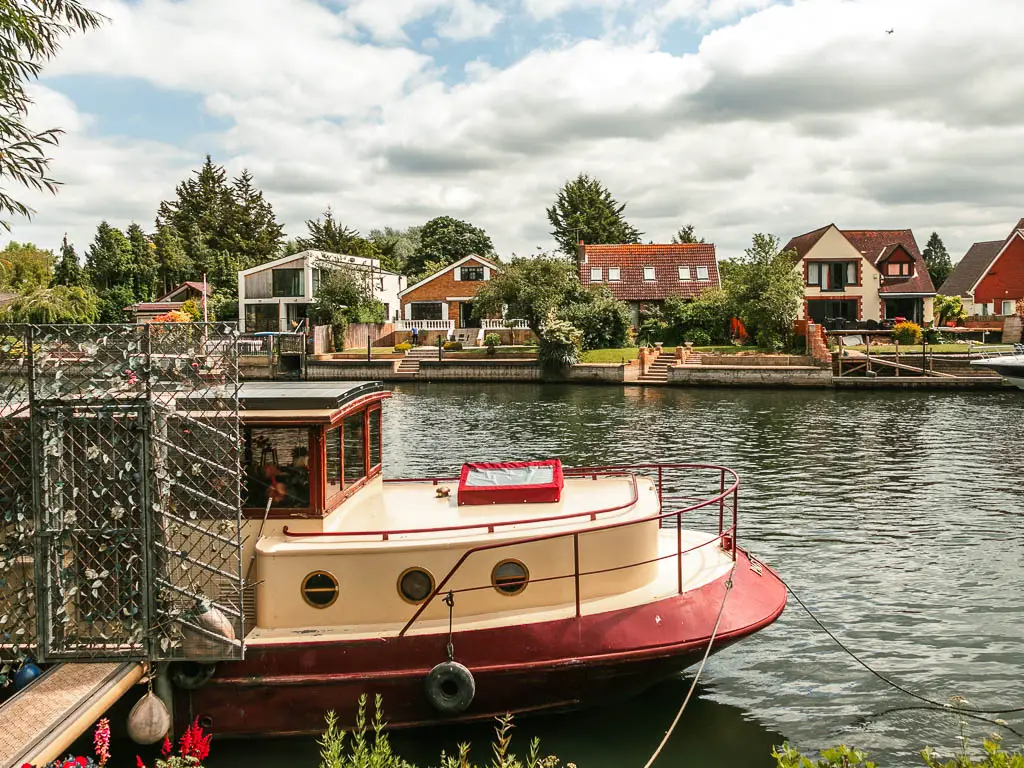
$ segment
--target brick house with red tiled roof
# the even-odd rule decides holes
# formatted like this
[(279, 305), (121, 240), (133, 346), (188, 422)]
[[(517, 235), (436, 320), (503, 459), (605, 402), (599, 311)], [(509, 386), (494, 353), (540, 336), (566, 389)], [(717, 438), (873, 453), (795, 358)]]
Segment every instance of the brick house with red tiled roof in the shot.
[(923, 324), (933, 320), (933, 300), (936, 292), (913, 234), (911, 230), (839, 230), (834, 223), (791, 239), (784, 249), (794, 251), (798, 259), (796, 267), (804, 280), (805, 294), (799, 317), (834, 326), (836, 320), (877, 322), (905, 318)]
[(153, 318), (173, 310), (180, 310), (184, 303), (191, 299), (195, 299), (202, 306), (203, 297), (208, 296), (210, 292), (206, 283), (195, 281), (186, 281), (169, 292), (149, 302), (141, 302), (124, 307), (124, 311), (137, 323), (143, 323), (152, 322)]
[(1016, 302), (1024, 297), (1024, 219), (1021, 219), (1006, 238), (1002, 240), (974, 243), (967, 253), (958, 263), (940, 289), (941, 294), (961, 296), (965, 308), (970, 315), (1011, 315), (1015, 313)]
[(694, 298), (706, 289), (721, 286), (714, 244), (637, 244), (579, 245), (577, 256), (580, 283), (585, 287), (592, 285), (607, 285), (616, 299), (629, 303), (633, 325), (638, 326), (640, 305), (661, 303), (670, 296), (677, 295), (686, 298)]

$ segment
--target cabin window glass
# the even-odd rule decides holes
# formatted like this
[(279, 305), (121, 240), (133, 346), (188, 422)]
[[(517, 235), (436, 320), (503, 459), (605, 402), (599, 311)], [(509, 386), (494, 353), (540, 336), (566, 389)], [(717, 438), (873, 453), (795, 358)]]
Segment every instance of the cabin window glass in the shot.
[(379, 407), (370, 411), (368, 416), (369, 424), (369, 440), (370, 458), (369, 465), (371, 469), (380, 466), (382, 461), (382, 422), (381, 424), (382, 411)]
[(529, 571), (521, 561), (509, 559), (499, 562), (492, 571), (492, 584), (497, 591), (506, 595), (516, 595), (522, 592), (527, 586), (529, 579)]
[(303, 269), (276, 269), (272, 271), (272, 295), (275, 297), (303, 297), (303, 292), (302, 280), (303, 274)]
[(323, 609), (328, 607), (336, 601), (340, 591), (337, 579), (327, 571), (314, 571), (304, 578), (301, 589), (302, 595), (307, 604), (315, 608)]
[(340, 428), (328, 430), (325, 441), (326, 451), (326, 483), (325, 496), (328, 500), (342, 491), (342, 468), (341, 445), (342, 441)]
[(421, 603), (428, 598), (434, 589), (434, 580), (431, 574), (424, 569), (414, 567), (406, 570), (400, 575), (398, 582), (398, 591), (403, 600), (410, 603), (417, 604)]
[(344, 462), (343, 466), (344, 482), (346, 487), (364, 478), (367, 474), (366, 461), (364, 419), (364, 413), (362, 412), (349, 416), (344, 421), (343, 450)]
[(245, 433), (247, 481), (246, 485), (247, 507), (264, 508), (269, 499), (272, 503), (272, 508), (296, 509), (310, 507), (309, 453), (309, 430), (293, 428), (268, 428), (246, 427)]

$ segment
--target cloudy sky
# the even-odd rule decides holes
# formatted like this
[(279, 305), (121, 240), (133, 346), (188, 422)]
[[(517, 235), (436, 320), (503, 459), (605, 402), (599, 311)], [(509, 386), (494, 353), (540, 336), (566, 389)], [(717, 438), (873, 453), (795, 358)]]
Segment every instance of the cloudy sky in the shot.
[(941, 233), (955, 261), (974, 240), (1002, 238), (1024, 213), (1024, 70), (1020, 60), (1024, 5), (1020, 0), (337, 0), (93, 0), (91, 5), (111, 19), (103, 28), (68, 43), (34, 91), (33, 127), (61, 126), (67, 131), (51, 170), (65, 185), (56, 198), (24, 195), (39, 211), (33, 222), (15, 221), (11, 237), (55, 248), (66, 231), (82, 252), (101, 218), (123, 228), (134, 220), (151, 228), (157, 203), (209, 153), (233, 173), (249, 168), (293, 236), (305, 221), (330, 204), (344, 222), (359, 229), (416, 224), (441, 213), (467, 219), (489, 231), (502, 256), (553, 247), (544, 212), (561, 183), (583, 170), (604, 180), (646, 240), (666, 241), (680, 224), (691, 221), (725, 258), (745, 247), (754, 231), (773, 232), (784, 239), (833, 221), (843, 228), (912, 227), (922, 247), (932, 229)]

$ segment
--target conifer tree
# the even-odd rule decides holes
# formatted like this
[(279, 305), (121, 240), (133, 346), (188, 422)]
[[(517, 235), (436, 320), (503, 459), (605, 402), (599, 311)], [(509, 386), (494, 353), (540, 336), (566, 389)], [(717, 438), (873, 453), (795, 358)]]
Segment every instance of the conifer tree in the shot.
[(236, 255), (243, 269), (268, 261), (275, 257), (280, 246), (283, 235), (283, 226), (277, 222), (272, 207), (265, 199), (262, 192), (254, 186), (252, 174), (246, 169), (234, 180), (231, 188), (236, 208), (233, 217), (233, 237), (232, 250)]
[(704, 238), (697, 238), (695, 234), (695, 229), (693, 224), (687, 224), (680, 228), (675, 235), (672, 236), (671, 242), (674, 244), (699, 244), (705, 242)]
[(922, 254), (929, 274), (937, 291), (947, 279), (953, 268), (949, 254), (937, 232), (932, 233)]
[(71, 287), (86, 285), (85, 276), (74, 247), (69, 243), (65, 234), (63, 240), (59, 258), (55, 267), (52, 284)]
[(315, 219), (306, 221), (308, 236), (296, 238), (295, 243), (299, 250), (317, 250), (326, 252), (374, 258), (378, 255), (375, 246), (369, 241), (362, 237), (358, 231), (348, 227), (335, 218), (332, 208), (328, 207), (321, 215)]
[(597, 179), (582, 173), (575, 180), (569, 181), (558, 191), (554, 204), (547, 210), (547, 217), (553, 228), (551, 233), (562, 251), (568, 255), (576, 257), (578, 242), (589, 244), (638, 243), (642, 233), (626, 221), (623, 215), (626, 204), (619, 204), (611, 195), (608, 189)]
[(98, 226), (94, 240), (86, 255), (86, 271), (93, 286), (100, 292), (111, 288), (130, 287), (134, 297), (133, 275), (133, 256), (130, 243), (120, 230), (103, 221)]
[(157, 271), (157, 292), (161, 295), (165, 294), (186, 280), (193, 278), (189, 273), (190, 263), (181, 238), (176, 230), (171, 226), (158, 226), (153, 240)]
[(126, 232), (132, 255), (133, 276), (132, 281), (134, 296), (138, 301), (147, 301), (153, 299), (156, 286), (158, 267), (154, 251), (155, 247), (138, 224), (132, 223), (128, 228)]

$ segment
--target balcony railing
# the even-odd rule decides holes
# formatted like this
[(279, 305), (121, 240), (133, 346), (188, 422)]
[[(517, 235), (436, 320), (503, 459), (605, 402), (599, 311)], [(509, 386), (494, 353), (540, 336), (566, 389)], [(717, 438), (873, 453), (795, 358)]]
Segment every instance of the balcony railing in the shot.
[(481, 324), (483, 330), (499, 330), (509, 328), (518, 330), (529, 329), (527, 321), (520, 319), (482, 319)]
[(453, 320), (408, 320), (400, 319), (395, 322), (395, 329), (401, 331), (408, 331), (414, 329), (420, 330), (441, 331), (452, 330), (455, 325)]

